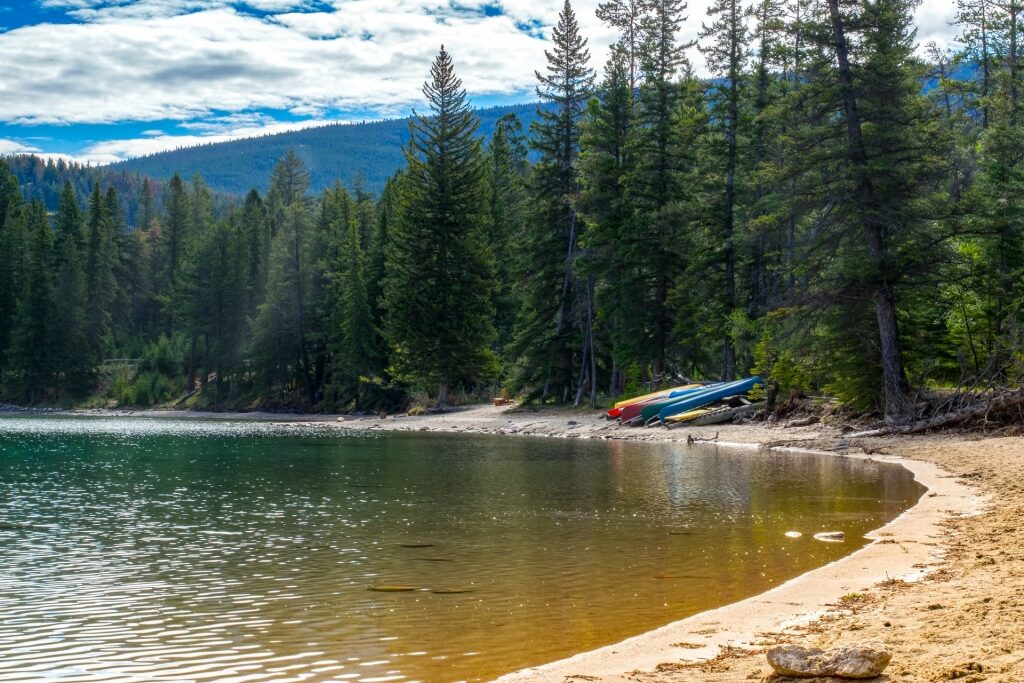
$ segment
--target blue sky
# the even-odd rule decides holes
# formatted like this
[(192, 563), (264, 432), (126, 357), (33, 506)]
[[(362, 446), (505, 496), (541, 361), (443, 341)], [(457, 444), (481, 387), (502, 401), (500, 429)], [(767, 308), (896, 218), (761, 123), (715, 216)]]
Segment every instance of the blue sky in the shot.
[[(432, 59), (443, 42), (453, 54), (458, 72), (476, 106), (526, 101), (533, 98), (534, 69), (543, 69), (547, 30), (556, 21), (562, 0), (0, 0), (0, 154), (26, 152), (64, 156), (92, 163), (103, 163), (178, 147), (342, 121), (353, 121), (406, 115), (421, 102), (420, 89)], [(918, 13), (919, 40), (947, 42), (955, 32), (947, 24), (953, 13), (953, 0), (925, 0)], [(599, 69), (614, 35), (593, 16), (598, 0), (575, 0), (574, 7)], [(690, 0), (690, 18), (679, 39), (691, 39), (699, 32), (707, 0)], [(695, 50), (691, 57), (700, 72), (700, 56)]]

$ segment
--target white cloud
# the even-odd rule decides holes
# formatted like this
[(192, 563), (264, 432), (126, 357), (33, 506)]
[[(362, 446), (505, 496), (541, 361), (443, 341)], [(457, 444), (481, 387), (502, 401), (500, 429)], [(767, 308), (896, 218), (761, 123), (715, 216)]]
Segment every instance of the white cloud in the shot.
[[(3, 92), (17, 94), (0, 98), (0, 120), (21, 123), (65, 123), (171, 119), (188, 120), (215, 111), (242, 111), (262, 108), (319, 111), (330, 109), (395, 110), (421, 101), (420, 88), (440, 44), (449, 46), (466, 87), (473, 93), (511, 94), (532, 87), (532, 69), (543, 62), (544, 42), (520, 32), (512, 17), (462, 12), (431, 0), (355, 0), (341, 4), (337, 12), (285, 13), (267, 21), (226, 7), (170, 16), (110, 16), (87, 23), (30, 25), (0, 35), (0, 63), (6, 64)], [(187, 0), (167, 0), (139, 5), (83, 8), (90, 11), (190, 5)], [(39, 59), (40, 45), (46, 45), (46, 59)], [(92, 0), (60, 0), (88, 4)]]
[[(420, 88), (439, 46), (444, 43), (453, 54), (459, 74), (470, 93), (510, 95), (533, 91), (535, 69), (543, 69), (546, 43), (521, 27), (536, 26), (547, 36), (562, 6), (561, 0), (306, 0), (41, 0), (45, 6), (65, 9), (82, 22), (27, 26), (0, 33), (0, 63), (6, 66), (0, 89), (0, 121), (25, 124), (173, 120), (188, 121), (209, 116), (211, 112), (245, 112), (260, 109), (277, 109), (319, 119), (331, 110), (368, 111), (383, 115), (400, 115), (421, 102)], [(582, 32), (590, 41), (593, 68), (599, 75), (615, 33), (595, 18), (596, 0), (578, 0), (575, 5)], [(955, 32), (948, 24), (954, 0), (927, 0), (918, 10), (919, 40), (946, 43)], [(680, 40), (695, 39), (710, 0), (692, 0)], [(695, 49), (690, 54), (698, 73), (704, 73), (702, 58)], [(236, 8), (247, 7), (273, 13), (270, 17), (254, 16)], [(265, 125), (268, 121), (242, 120), (217, 125)], [(224, 133), (201, 122), (193, 128), (200, 133)], [(482, 7), (496, 5), (503, 10), (498, 16), (485, 16)], [(154, 140), (166, 137), (149, 131), (144, 136)]]
[(32, 146), (26, 145), (20, 142), (13, 140), (0, 138), (0, 155), (23, 154), (29, 154), (39, 152), (39, 148)]

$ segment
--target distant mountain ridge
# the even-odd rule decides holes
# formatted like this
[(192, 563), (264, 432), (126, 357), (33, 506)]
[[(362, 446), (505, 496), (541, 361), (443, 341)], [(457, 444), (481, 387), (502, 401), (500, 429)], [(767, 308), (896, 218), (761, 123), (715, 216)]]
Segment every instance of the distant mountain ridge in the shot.
[[(158, 179), (166, 179), (178, 172), (186, 179), (199, 172), (213, 191), (242, 195), (254, 187), (262, 193), (267, 189), (273, 165), (290, 149), (294, 149), (307, 165), (312, 192), (319, 192), (338, 181), (351, 189), (360, 175), (365, 190), (379, 193), (388, 178), (405, 165), (403, 146), (408, 142), (409, 118), (360, 123), (334, 124), (262, 136), (177, 149), (114, 163), (101, 168), (128, 171)], [(536, 117), (536, 103), (476, 109), (480, 123), (479, 132), (486, 141), (492, 134), (498, 119), (509, 113), (517, 114), (525, 131)]]

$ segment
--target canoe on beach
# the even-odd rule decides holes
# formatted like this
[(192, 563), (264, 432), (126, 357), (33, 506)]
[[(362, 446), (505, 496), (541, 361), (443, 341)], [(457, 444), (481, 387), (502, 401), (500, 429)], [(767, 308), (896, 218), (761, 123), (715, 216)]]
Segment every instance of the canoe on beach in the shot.
[(763, 382), (758, 375), (744, 379), (718, 385), (679, 399), (659, 407), (650, 406), (643, 409), (644, 424), (652, 424), (656, 421), (664, 424), (669, 417), (695, 410), (726, 397), (746, 393)]
[(679, 395), (679, 392), (699, 387), (699, 384), (686, 384), (686, 385), (655, 391), (616, 402), (611, 409), (604, 416), (609, 420), (622, 419), (624, 410), (638, 403), (646, 403), (653, 400), (657, 400)]
[(704, 389), (707, 385), (694, 384), (681, 387), (672, 390), (667, 396), (657, 397), (633, 403), (621, 408), (618, 418), (622, 423), (626, 424), (632, 421), (641, 415), (641, 411), (648, 406), (673, 401), (697, 391)]

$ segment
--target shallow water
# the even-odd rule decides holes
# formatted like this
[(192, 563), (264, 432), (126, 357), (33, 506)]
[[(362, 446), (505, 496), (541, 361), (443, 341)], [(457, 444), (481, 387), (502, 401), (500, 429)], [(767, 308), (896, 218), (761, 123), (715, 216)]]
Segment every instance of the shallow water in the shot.
[[(903, 468), (823, 456), (770, 454), (714, 447), (433, 434), (349, 435), (326, 428), (234, 422), (127, 419), (2, 417), (0, 421), (0, 681), (430, 681), (481, 680), (619, 640), (690, 614), (749, 596), (862, 546), (861, 536), (913, 504), (923, 490)], [(809, 535), (822, 530), (845, 530), (847, 543), (817, 543)], [(802, 539), (785, 538), (789, 529), (804, 532)]]

